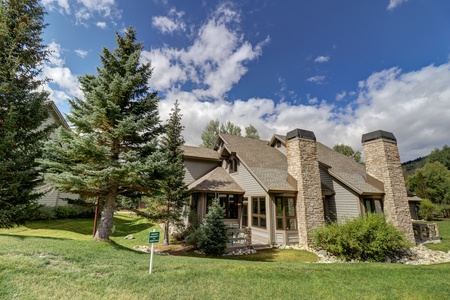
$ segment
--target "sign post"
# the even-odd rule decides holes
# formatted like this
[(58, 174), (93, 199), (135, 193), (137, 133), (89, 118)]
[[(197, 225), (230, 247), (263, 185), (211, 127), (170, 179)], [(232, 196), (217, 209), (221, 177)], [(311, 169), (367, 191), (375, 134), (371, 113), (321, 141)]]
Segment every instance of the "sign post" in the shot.
[(152, 243), (150, 259), (149, 274), (153, 273), (152, 272), (153, 255), (154, 251), (154, 244), (159, 242), (160, 234), (158, 231), (157, 233), (155, 229), (153, 229), (153, 231), (149, 233), (149, 239), (148, 241), (151, 245)]

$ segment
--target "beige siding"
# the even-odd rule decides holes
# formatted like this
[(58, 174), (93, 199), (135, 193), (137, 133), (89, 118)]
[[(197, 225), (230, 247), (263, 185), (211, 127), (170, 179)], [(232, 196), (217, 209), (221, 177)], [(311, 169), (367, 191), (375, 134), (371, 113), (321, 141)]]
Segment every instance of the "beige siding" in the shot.
[(56, 190), (52, 190), (46, 194), (41, 198), (38, 200), (38, 204), (40, 204), (48, 206), (64, 206), (68, 205), (67, 201), (62, 198), (78, 199), (78, 195), (67, 193), (63, 193)]
[(335, 195), (327, 198), (326, 203), (328, 210), (328, 217), (332, 220), (336, 220), (337, 215), (337, 219), (358, 217), (360, 215), (359, 210), (359, 197), (353, 193), (346, 187), (329, 175), (326, 171), (321, 168), (321, 178), (322, 182), (331, 188), (335, 191)]
[(267, 194), (265, 190), (263, 188), (248, 170), (242, 163), (238, 163), (238, 171), (234, 173), (229, 174), (239, 185), (245, 192), (245, 195), (248, 196), (252, 195), (257, 196), (266, 196)]
[(185, 160), (184, 163), (186, 172), (185, 173), (185, 178), (184, 180), (185, 184), (189, 184), (193, 182), (206, 174), (211, 171), (218, 166), (219, 166), (219, 162), (210, 161), (190, 160)]
[(262, 244), (267, 245), (265, 244), (270, 244), (270, 239), (269, 232), (266, 230), (254, 227), (252, 227), (252, 244)]

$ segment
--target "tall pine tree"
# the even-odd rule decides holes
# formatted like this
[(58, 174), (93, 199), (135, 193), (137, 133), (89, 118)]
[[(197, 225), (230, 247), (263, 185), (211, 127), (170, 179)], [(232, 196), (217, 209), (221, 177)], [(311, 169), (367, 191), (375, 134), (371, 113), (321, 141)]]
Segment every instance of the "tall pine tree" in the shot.
[(23, 223), (26, 219), (30, 208), (43, 193), (36, 192), (36, 188), (42, 181), (36, 161), (42, 154), (42, 143), (47, 139), (50, 127), (44, 126), (44, 122), (48, 117), (48, 111), (45, 103), (48, 99), (48, 93), (39, 90), (44, 81), (38, 78), (40, 68), (48, 53), (41, 37), (42, 32), (46, 25), (44, 21), (44, 9), (37, 0), (0, 0), (0, 7), (0, 227), (10, 227), (16, 224)]
[(169, 245), (169, 229), (171, 225), (176, 225), (181, 219), (182, 207), (186, 205), (189, 198), (189, 192), (184, 182), (185, 171), (183, 163), (183, 152), (181, 147), (184, 143), (184, 139), (181, 132), (184, 128), (181, 124), (181, 120), (182, 116), (180, 112), (179, 104), (177, 99), (171, 113), (166, 128), (166, 133), (162, 140), (162, 147), (167, 158), (167, 169), (164, 180), (161, 181), (161, 194), (158, 200), (159, 205), (149, 206), (156, 211), (149, 211), (149, 215), (156, 214), (158, 220), (164, 222), (164, 244)]
[(116, 207), (118, 197), (150, 193), (158, 188), (158, 179), (163, 177), (166, 161), (161, 151), (158, 150), (158, 138), (163, 131), (158, 114), (158, 92), (151, 92), (147, 84), (152, 72), (150, 64), (140, 64), (139, 60), (143, 45), (136, 41), (136, 31), (131, 26), (122, 36), (116, 33), (117, 47), (112, 52), (104, 47), (101, 57), (102, 67), (97, 69), (97, 75), (86, 75), (78, 77), (85, 99), (74, 98), (70, 100), (71, 110), (67, 117), (73, 127), (72, 131), (59, 129), (57, 137), (59, 143), (48, 143), (46, 149), (46, 158), (43, 162), (48, 168), (47, 178), (55, 184), (61, 191), (77, 193), (86, 198), (99, 198), (104, 201), (100, 223), (95, 235), (95, 239), (108, 240), (113, 223), (113, 214)]

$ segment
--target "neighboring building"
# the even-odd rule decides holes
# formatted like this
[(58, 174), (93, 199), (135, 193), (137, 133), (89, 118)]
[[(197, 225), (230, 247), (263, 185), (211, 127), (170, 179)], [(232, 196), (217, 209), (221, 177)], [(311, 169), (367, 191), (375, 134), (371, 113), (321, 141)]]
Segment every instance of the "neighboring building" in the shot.
[[(42, 198), (38, 200), (38, 204), (49, 206), (64, 206), (68, 204), (65, 199), (77, 199), (80, 197), (76, 194), (64, 193), (56, 189), (49, 183), (45, 183), (40, 189), (47, 191), (47, 192)], [(70, 128), (68, 124), (53, 101), (47, 101), (46, 104), (49, 110), (49, 119), (45, 123), (45, 125), (54, 124), (56, 123), (58, 126), (62, 126), (70, 131)], [(52, 139), (54, 138), (54, 134), (52, 133), (50, 138)]]
[(409, 240), (414, 240), (407, 196), (396, 141), (392, 133), (378, 131), (364, 135), (362, 139), (366, 161), (366, 167), (316, 141), (314, 132), (297, 129), (290, 132), (286, 136), (274, 135), (270, 141), (264, 141), (224, 134), (219, 135), (214, 149), (184, 146), (185, 181), (194, 192), (191, 199), (191, 208), (196, 210), (201, 221), (204, 217), (213, 199), (217, 198), (226, 210), (225, 222), (231, 226), (241, 228), (252, 227), (252, 244), (290, 244), (294, 243), (311, 244), (311, 230), (323, 224), (326, 220), (337, 221), (373, 213), (385, 213), (389, 221), (405, 232)]

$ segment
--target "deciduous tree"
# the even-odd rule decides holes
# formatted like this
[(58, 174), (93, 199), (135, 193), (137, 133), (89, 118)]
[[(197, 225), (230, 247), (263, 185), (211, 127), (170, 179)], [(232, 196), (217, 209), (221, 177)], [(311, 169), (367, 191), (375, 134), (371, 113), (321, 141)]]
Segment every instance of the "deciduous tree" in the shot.
[(256, 128), (250, 124), (250, 125), (245, 128), (246, 135), (245, 136), (245, 137), (250, 138), (257, 139), (259, 140), (260, 138)]
[(361, 163), (361, 152), (359, 151), (354, 151), (353, 148), (347, 145), (343, 144), (338, 144), (334, 146), (333, 145), (333, 150), (337, 152), (352, 158), (357, 162)]
[(44, 9), (38, 0), (1, 0), (0, 5), (0, 227), (10, 227), (24, 222), (27, 218), (30, 207), (42, 196), (42, 192), (37, 192), (36, 188), (43, 182), (35, 159), (41, 157), (43, 143), (48, 137), (50, 126), (44, 126), (44, 122), (48, 117), (48, 110), (45, 103), (48, 99), (48, 93), (41, 90), (41, 86), (46, 79), (39, 79), (42, 63), (46, 60), (48, 53), (41, 37), (42, 32), (46, 25), (44, 21)]

